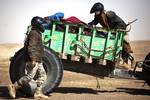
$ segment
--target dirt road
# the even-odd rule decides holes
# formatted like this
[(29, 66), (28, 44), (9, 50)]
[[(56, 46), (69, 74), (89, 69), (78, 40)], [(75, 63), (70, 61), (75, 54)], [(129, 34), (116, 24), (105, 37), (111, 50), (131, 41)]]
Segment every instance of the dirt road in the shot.
[[(97, 81), (95, 77), (93, 76), (83, 74), (74, 72), (66, 71), (64, 71), (64, 75), (61, 83), (58, 88), (56, 88), (53, 92), (49, 94), (49, 99), (52, 100), (150, 100), (150, 87), (146, 86), (148, 85), (142, 86), (144, 85), (144, 81), (140, 80), (119, 79), (109, 78), (102, 79), (98, 79), (100, 84), (100, 89), (96, 88), (97, 84)], [(14, 54), (9, 52), (13, 52), (22, 46), (13, 45), (15, 46), (5, 45), (0, 46), (0, 50), (6, 53), (4, 54), (0, 54), (0, 98), (1, 100), (6, 99), (10, 99), (7, 88), (7, 86), (10, 82), (9, 73), (9, 62), (8, 60), (10, 56)], [(150, 42), (140, 42), (140, 45), (135, 45), (138, 43), (137, 42), (132, 43), (132, 46), (135, 52), (134, 55), (135, 53), (136, 60), (139, 60), (144, 59), (145, 54), (146, 54), (150, 51), (150, 47), (149, 46)], [(18, 99), (24, 100), (33, 99), (32, 97), (28, 97), (23, 94), (19, 92), (17, 94)]]

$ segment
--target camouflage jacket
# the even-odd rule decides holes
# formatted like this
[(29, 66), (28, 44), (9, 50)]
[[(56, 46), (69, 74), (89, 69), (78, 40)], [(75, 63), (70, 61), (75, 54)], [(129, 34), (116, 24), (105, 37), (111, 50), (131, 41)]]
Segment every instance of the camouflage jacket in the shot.
[(105, 12), (100, 15), (95, 15), (95, 17), (93, 21), (88, 24), (93, 25), (97, 25), (98, 23), (102, 25), (104, 28), (116, 29), (120, 28), (118, 29), (126, 29), (126, 24), (120, 17), (115, 14), (116, 13), (112, 11), (108, 11), (106, 12)]
[(27, 60), (32, 61), (41, 62), (43, 54), (44, 54), (44, 50), (42, 42), (42, 37), (40, 31), (39, 31), (36, 29), (32, 28), (28, 35), (27, 36), (25, 40), (24, 46), (25, 50), (25, 55), (26, 53)]

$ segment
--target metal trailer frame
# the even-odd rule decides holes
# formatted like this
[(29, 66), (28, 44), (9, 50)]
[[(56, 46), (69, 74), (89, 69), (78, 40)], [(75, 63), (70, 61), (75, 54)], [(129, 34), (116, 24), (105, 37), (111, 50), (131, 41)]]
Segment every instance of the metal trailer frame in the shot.
[[(52, 27), (50, 29), (46, 29), (44, 33), (43, 32), (43, 37), (44, 45), (53, 50), (57, 53), (61, 59), (67, 59), (67, 55), (71, 55), (71, 60), (79, 61), (81, 56), (85, 58), (85, 62), (90, 63), (92, 62), (92, 59), (96, 59), (100, 61), (107, 60), (115, 62), (116, 61), (119, 59), (120, 59), (120, 55), (122, 51), (122, 46), (123, 38), (125, 31), (126, 30), (109, 30), (102, 28), (98, 27), (92, 28), (85, 26), (87, 25), (79, 24), (74, 24), (65, 22), (57, 21), (53, 21)], [(59, 27), (62, 27), (60, 30)], [(88, 34), (85, 33), (87, 32)]]

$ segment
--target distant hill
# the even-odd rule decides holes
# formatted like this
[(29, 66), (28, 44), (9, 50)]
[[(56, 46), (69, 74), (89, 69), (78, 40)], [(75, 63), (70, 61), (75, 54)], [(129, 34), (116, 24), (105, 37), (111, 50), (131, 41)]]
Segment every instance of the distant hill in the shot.
[(135, 41), (131, 42), (131, 45), (134, 52), (134, 56), (136, 60), (143, 60), (145, 57), (150, 51), (150, 40), (148, 41)]

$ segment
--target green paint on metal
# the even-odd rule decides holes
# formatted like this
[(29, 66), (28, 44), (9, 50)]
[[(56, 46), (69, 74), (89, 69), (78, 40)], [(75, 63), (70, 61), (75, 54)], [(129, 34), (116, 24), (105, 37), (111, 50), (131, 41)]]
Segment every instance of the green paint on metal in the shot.
[[(61, 22), (53, 22), (52, 28), (49, 28), (51, 29), (45, 31), (42, 36), (43, 36), (44, 45), (54, 50), (55, 52), (60, 53), (68, 54), (72, 55), (76, 55), (86, 57), (90, 57), (98, 59), (104, 59), (113, 61), (119, 57), (118, 55), (122, 50), (122, 45), (123, 37), (125, 32), (124, 31), (110, 30), (109, 31), (102, 28), (91, 28), (93, 29), (88, 28), (92, 31), (89, 32), (89, 34), (85, 34), (87, 30), (86, 31), (87, 27), (86, 26), (78, 24), (73, 24)], [(59, 29), (58, 26), (61, 27), (59, 26), (63, 27), (63, 30)]]

